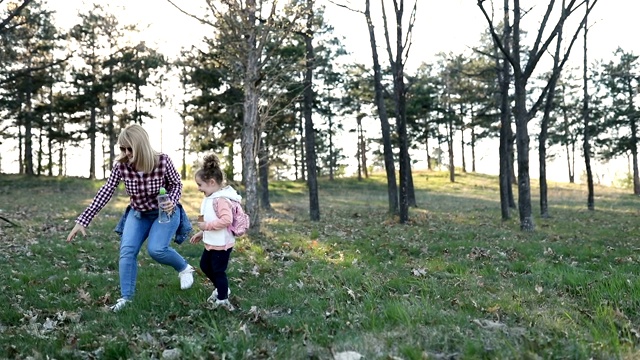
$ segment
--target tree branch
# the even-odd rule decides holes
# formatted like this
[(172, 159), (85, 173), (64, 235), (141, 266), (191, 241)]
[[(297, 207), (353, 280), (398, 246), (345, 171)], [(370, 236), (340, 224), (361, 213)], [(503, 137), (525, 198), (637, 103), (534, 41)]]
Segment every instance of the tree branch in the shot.
[(203, 18), (201, 18), (197, 16), (186, 11), (177, 5), (171, 0), (165, 0), (168, 2), (175, 8), (185, 15), (194, 19), (198, 21), (203, 24), (209, 25), (215, 28), (215, 24)]
[(19, 15), (24, 8), (30, 4), (33, 0), (23, 0), (22, 4), (21, 4), (9, 13), (9, 15), (1, 22), (0, 23), (0, 32), (4, 32), (4, 29), (13, 18)]
[(2, 216), (0, 216), (0, 219), (3, 220), (8, 223), (15, 227), (19, 227), (19, 225), (13, 222)]
[(408, 28), (407, 30), (406, 41), (403, 47), (405, 50), (403, 58), (405, 58), (404, 59), (405, 64), (408, 59), (409, 54), (412, 43), (413, 29), (415, 24), (417, 11), (417, 0), (414, 3), (410, 17)]
[(503, 54), (509, 63), (515, 68), (516, 64), (513, 58), (510, 53), (506, 50), (502, 41), (498, 35), (495, 29), (493, 22), (483, 5), (484, 0), (478, 0), (477, 4), (480, 8), (487, 21), (491, 35), (493, 38), (495, 43)]
[(554, 69), (550, 79), (541, 94), (537, 101), (533, 104), (529, 112), (530, 116), (531, 119), (535, 113), (541, 105), (544, 95), (549, 89), (554, 78), (558, 78), (564, 66), (568, 60), (571, 50), (576, 41), (578, 36), (580, 32), (584, 26), (588, 16), (598, 0), (594, 0), (587, 10), (582, 20), (573, 35), (570, 43), (568, 47), (563, 56), (563, 58), (558, 67)]
[[(549, 19), (549, 18), (554, 6), (555, 0), (550, 0), (545, 13), (539, 27), (538, 32), (531, 51), (531, 54), (537, 54), (540, 43), (542, 38), (543, 32)], [(564, 8), (561, 17), (561, 19), (564, 15)]]
[(341, 7), (350, 11), (356, 12), (357, 13), (364, 14), (364, 11), (354, 9), (348, 6), (337, 2), (333, 0), (327, 0), (328, 2), (333, 4), (339, 7)]
[[(563, 25), (565, 21), (577, 7), (581, 6), (581, 4), (574, 8), (573, 7), (576, 0), (572, 0), (567, 7), (562, 13), (558, 22), (555, 26), (553, 30), (545, 42), (539, 50), (532, 51), (527, 64), (523, 73), (525, 77), (529, 77), (532, 73), (540, 59), (558, 33), (560, 29)], [(543, 28), (542, 27), (537, 37), (540, 38), (542, 33)], [(539, 44), (534, 45), (537, 47)]]
[(69, 55), (65, 58), (59, 59), (51, 63), (45, 64), (40, 66), (25, 68), (27, 69), (21, 69), (13, 72), (9, 72), (10, 75), (6, 78), (0, 80), (0, 86), (15, 80), (32, 72), (46, 69), (67, 61), (69, 59), (73, 56)]
[(395, 73), (396, 62), (394, 61), (393, 54), (391, 48), (389, 32), (388, 27), (388, 22), (386, 14), (386, 12), (384, 4), (384, 0), (381, 0), (380, 3), (381, 3), (383, 23), (385, 41), (387, 46), (386, 47), (389, 59), (390, 64), (393, 72)]

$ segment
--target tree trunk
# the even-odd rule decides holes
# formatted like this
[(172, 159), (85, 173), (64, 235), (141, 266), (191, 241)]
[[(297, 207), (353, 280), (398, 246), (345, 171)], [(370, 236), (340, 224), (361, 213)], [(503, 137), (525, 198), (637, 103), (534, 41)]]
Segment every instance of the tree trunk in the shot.
[[(411, 196), (410, 197), (411, 187), (410, 183), (411, 177), (411, 168), (410, 159), (408, 151), (408, 139), (406, 125), (406, 101), (404, 80), (404, 76), (402, 66), (397, 65), (400, 69), (397, 70), (395, 83), (397, 96), (396, 99), (398, 111), (397, 112), (397, 126), (398, 138), (400, 145), (399, 153), (400, 173), (400, 189), (399, 196), (400, 214), (399, 222), (403, 224), (407, 223), (409, 219), (409, 208)], [(415, 196), (413, 201), (415, 207)]]
[(409, 154), (407, 154), (407, 166), (408, 175), (407, 173), (408, 180), (408, 191), (407, 195), (408, 199), (408, 205), (412, 207), (417, 207), (417, 204), (415, 194), (415, 189), (414, 185), (412, 172), (411, 167), (411, 158)]
[[(548, 92), (543, 117), (541, 123), (541, 127), (540, 134), (538, 139), (539, 143), (539, 168), (540, 204), (540, 214), (542, 218), (549, 218), (550, 216), (548, 208), (548, 197), (547, 199), (548, 190), (546, 172), (546, 144), (548, 137), (548, 129), (550, 114), (553, 104), (554, 92), (556, 80), (551, 80), (552, 84)], [(558, 50), (555, 55), (559, 55)], [(557, 63), (557, 58), (553, 61)]]
[[(638, 166), (638, 154), (637, 145), (638, 141), (637, 130), (637, 123), (634, 117), (630, 119), (631, 135), (631, 149), (632, 157), (633, 175), (634, 195), (640, 195), (640, 176)], [(630, 98), (631, 102), (633, 102), (633, 98)], [(630, 107), (634, 108), (633, 103)]]
[(35, 171), (37, 176), (40, 176), (42, 173), (42, 167), (43, 153), (44, 143), (42, 127), (41, 126), (38, 132), (38, 148), (39, 146), (37, 153), (37, 165)]
[(476, 155), (475, 151), (476, 147), (476, 139), (475, 128), (471, 128), (471, 148), (472, 168), (472, 172), (475, 173), (476, 171)]
[[(453, 121), (449, 120), (447, 123), (447, 141), (448, 149), (449, 171), (449, 178), (451, 183), (455, 183), (455, 173), (454, 156), (453, 145), (454, 147), (453, 140), (454, 134), (453, 125)], [(451, 109), (448, 110), (451, 111)]]
[(509, 170), (509, 156), (507, 152), (507, 143), (506, 128), (504, 123), (502, 120), (501, 122), (499, 152), (499, 160), (500, 164), (499, 169), (499, 178), (500, 200), (502, 220), (506, 220), (510, 219), (510, 213), (509, 192), (511, 185)]
[(564, 144), (564, 149), (566, 154), (567, 160), (567, 164), (569, 183), (574, 183), (575, 156), (575, 142), (572, 135), (568, 134), (569, 124), (569, 118), (566, 110), (563, 106), (562, 112), (565, 131), (564, 135), (568, 139)]
[(548, 218), (550, 217), (548, 209), (548, 200), (547, 198), (548, 188), (546, 176), (546, 150), (547, 128), (547, 124), (543, 122), (541, 133), (539, 139), (539, 165), (540, 169), (539, 180), (539, 185), (540, 197), (539, 201), (540, 205), (540, 214), (542, 218)]
[(334, 181), (336, 161), (335, 155), (336, 152), (334, 148), (333, 139), (333, 119), (331, 115), (328, 115), (328, 128), (329, 126), (328, 133), (329, 167), (329, 180)]
[[(582, 110), (584, 134), (583, 139), (583, 148), (585, 163), (585, 167), (587, 179), (587, 187), (588, 191), (587, 200), (587, 206), (588, 210), (595, 210), (594, 195), (594, 189), (593, 176), (591, 166), (590, 124), (589, 107), (588, 78), (587, 36), (588, 35), (587, 16), (585, 13), (584, 31), (583, 62), (583, 103)], [(587, 14), (588, 14), (589, 0), (586, 1)]]
[[(556, 89), (557, 81), (560, 74), (560, 56), (562, 40), (562, 31), (563, 21), (561, 21), (556, 41), (556, 48), (554, 56), (552, 76), (549, 80), (549, 86), (546, 98), (544, 110), (541, 125), (541, 129), (539, 137), (539, 162), (540, 172), (539, 176), (540, 190), (540, 213), (542, 218), (550, 218), (548, 207), (548, 190), (546, 174), (546, 144), (548, 137), (548, 130), (550, 118), (550, 114), (552, 110)], [(565, 12), (565, 2), (562, 0), (562, 11)]]
[(33, 162), (33, 156), (32, 127), (33, 115), (31, 93), (30, 87), (28, 85), (26, 96), (26, 103), (25, 101), (26, 108), (24, 120), (25, 134), (24, 133), (25, 145), (24, 159), (25, 171), (25, 175), (34, 175)]
[(300, 141), (301, 139), (300, 150), (300, 155), (301, 159), (300, 164), (300, 175), (301, 173), (300, 180), (306, 181), (307, 176), (306, 163), (307, 163), (306, 156), (306, 142), (304, 132), (304, 128), (305, 124), (304, 123), (305, 119), (304, 114), (304, 109), (300, 109), (300, 118), (298, 123), (299, 127)]
[(113, 107), (114, 103), (114, 90), (113, 85), (114, 79), (113, 68), (111, 65), (109, 68), (109, 77), (111, 84), (109, 90), (107, 94), (107, 111), (108, 117), (107, 130), (107, 134), (109, 141), (109, 167), (113, 164), (115, 160), (115, 148), (117, 140), (117, 136), (115, 126), (115, 116)]
[(53, 86), (49, 86), (48, 91), (48, 101), (49, 101), (47, 109), (48, 121), (48, 161), (47, 172), (48, 176), (53, 176), (53, 166), (54, 162), (53, 157), (53, 135), (54, 121), (55, 123), (53, 112)]
[(461, 128), (461, 138), (460, 142), (461, 148), (461, 152), (462, 170), (461, 168), (462, 173), (466, 173), (466, 166), (465, 147), (464, 126), (464, 110), (462, 104), (461, 106), (460, 113), (462, 125)]
[(96, 179), (96, 136), (97, 128), (96, 119), (97, 115), (95, 106), (92, 104), (95, 102), (91, 101), (90, 118), (90, 123), (88, 133), (89, 138), (90, 142), (90, 160), (89, 179)]
[(64, 150), (65, 146), (64, 145), (64, 139), (60, 144), (60, 146), (58, 152), (58, 176), (62, 176), (66, 174), (64, 160), (65, 155)]
[(516, 103), (515, 107), (516, 129), (516, 142), (518, 158), (518, 205), (520, 217), (520, 228), (524, 231), (531, 231), (535, 230), (532, 214), (531, 199), (530, 177), (529, 172), (529, 152), (530, 140), (528, 130), (528, 124), (529, 118), (525, 107), (527, 98), (526, 89), (526, 85), (522, 79), (519, 79), (520, 76), (516, 75), (515, 80), (515, 89)]
[[(500, 56), (496, 45), (495, 58), (498, 73), (499, 88), (500, 120), (499, 164), (499, 182), (501, 213), (503, 222), (510, 219), (510, 212), (512, 197), (510, 164), (511, 158), (509, 151), (511, 139), (511, 109), (509, 100), (510, 76), (510, 66), (508, 61), (504, 55)], [(506, 53), (510, 51), (510, 41), (509, 0), (504, 0), (503, 31), (503, 40)]]
[(381, 130), (383, 141), (383, 146), (385, 169), (387, 177), (387, 185), (389, 204), (389, 212), (392, 214), (398, 214), (399, 209), (398, 198), (398, 192), (392, 146), (391, 144), (390, 127), (388, 120), (386, 106), (384, 100), (382, 82), (382, 76), (377, 49), (374, 27), (371, 20), (370, 9), (370, 0), (365, 0), (366, 5), (366, 9), (364, 13), (368, 28), (372, 53), (374, 77), (375, 100), (381, 124)]
[[(507, 141), (508, 169), (507, 169), (509, 177), (508, 199), (510, 208), (513, 209), (517, 209), (513, 192), (513, 185), (517, 183), (517, 178), (515, 174), (515, 135), (511, 126), (511, 122), (509, 122), (509, 126), (506, 130), (508, 134)], [(511, 109), (509, 115), (511, 117)]]
[[(231, 141), (227, 146), (227, 153), (225, 157), (226, 163), (224, 170), (227, 180), (233, 182), (235, 179), (235, 170), (234, 166), (233, 161), (236, 155), (234, 145)], [(261, 141), (260, 145), (260, 149), (258, 151), (258, 157), (260, 160), (260, 155), (263, 147), (263, 143)]]
[[(250, 228), (253, 233), (260, 230), (259, 204), (257, 190), (257, 182), (256, 155), (259, 145), (259, 135), (261, 131), (258, 119), (258, 109), (259, 95), (258, 84), (259, 76), (258, 72), (259, 66), (259, 56), (256, 44), (256, 29), (251, 27), (251, 31), (245, 37), (247, 51), (244, 77), (243, 82), (244, 82), (243, 125), (241, 135), (241, 146), (243, 169), (243, 176), (246, 196), (245, 199), (245, 205), (246, 211), (250, 218)], [(245, 17), (246, 16), (249, 24), (255, 24), (256, 20), (256, 0), (247, 0)]]
[(309, 194), (310, 221), (320, 221), (320, 214), (318, 193), (317, 174), (315, 143), (315, 133), (312, 115), (314, 98), (313, 83), (314, 51), (312, 42), (313, 38), (313, 0), (307, 0), (308, 13), (306, 33), (305, 34), (306, 58), (304, 85), (304, 106), (305, 128), (305, 144), (307, 163), (307, 183)]
[(185, 101), (183, 104), (183, 113), (181, 114), (183, 127), (182, 132), (182, 163), (181, 174), (182, 180), (186, 178), (186, 162), (187, 140), (187, 134), (188, 134), (186, 117), (187, 105)]
[(400, 179), (399, 200), (399, 222), (402, 224), (407, 223), (409, 219), (409, 205), (415, 205), (415, 196), (412, 192), (413, 190), (411, 172), (411, 163), (408, 149), (409, 147), (408, 142), (406, 112), (406, 87), (404, 81), (404, 56), (407, 55), (403, 41), (403, 26), (404, 0), (394, 1), (395, 21), (395, 59), (392, 48), (387, 23), (384, 1), (381, 1), (385, 37), (387, 44), (387, 50), (392, 71), (394, 90), (394, 95), (396, 122), (396, 128), (398, 136), (399, 148), (399, 165), (400, 169), (399, 174)]
[(360, 147), (362, 168), (364, 175), (364, 177), (368, 179), (369, 177), (367, 159), (367, 151), (366, 140), (364, 132), (364, 130), (361, 124), (360, 124), (359, 128), (360, 138), (360, 143), (359, 141)]
[[(246, 212), (250, 215), (250, 226), (253, 231), (258, 231), (260, 227), (259, 218), (257, 186), (256, 155), (256, 150), (257, 136), (259, 132), (258, 117), (258, 90), (254, 84), (255, 78), (251, 77), (245, 84), (244, 88), (245, 92), (243, 126), (241, 137), (241, 145), (243, 168), (243, 176), (246, 196), (245, 201)], [(249, 56), (249, 65), (256, 58), (253, 56)], [(247, 73), (247, 77), (252, 76)]]
[(362, 181), (363, 177), (362, 177), (364, 165), (364, 158), (363, 154), (364, 148), (363, 143), (364, 141), (362, 131), (362, 117), (358, 115), (356, 118), (356, 123), (357, 145), (357, 149), (356, 153), (357, 161), (357, 175), (358, 181)]
[(516, 125), (516, 145), (518, 157), (518, 205), (521, 231), (533, 231), (535, 228), (532, 215), (530, 182), (529, 167), (529, 152), (530, 140), (528, 130), (528, 123), (529, 119), (526, 107), (527, 95), (526, 86), (527, 82), (520, 65), (520, 29), (521, 11), (518, 0), (514, 0), (514, 7), (513, 55), (515, 53), (516, 64), (514, 68), (515, 106), (514, 114)]
[(425, 119), (424, 133), (425, 145), (426, 156), (427, 164), (427, 169), (429, 170), (433, 170), (432, 163), (432, 161), (429, 149), (429, 140), (428, 142), (429, 136), (429, 123), (428, 119)]
[(260, 147), (258, 159), (259, 172), (260, 184), (259, 190), (260, 196), (261, 201), (260, 202), (261, 208), (265, 210), (271, 210), (269, 187), (269, 166), (270, 162), (269, 157), (269, 152), (268, 148), (265, 143), (264, 137), (259, 141), (261, 142)]

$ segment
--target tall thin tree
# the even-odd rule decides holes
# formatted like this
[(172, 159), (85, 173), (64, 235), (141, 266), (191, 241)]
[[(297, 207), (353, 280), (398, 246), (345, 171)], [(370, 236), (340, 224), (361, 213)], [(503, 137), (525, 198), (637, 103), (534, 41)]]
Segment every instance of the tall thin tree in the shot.
[(315, 133), (313, 121), (313, 108), (314, 96), (313, 83), (314, 59), (313, 36), (314, 0), (307, 0), (306, 6), (307, 10), (307, 17), (306, 28), (304, 34), (306, 55), (305, 60), (304, 95), (303, 109), (305, 121), (305, 142), (307, 173), (307, 183), (309, 198), (310, 220), (315, 221), (320, 221), (320, 214), (318, 193), (317, 172), (315, 142)]
[(589, 110), (589, 106), (588, 71), (588, 50), (587, 52), (588, 26), (587, 19), (589, 12), (589, 0), (586, 0), (585, 20), (582, 25), (583, 27), (583, 100), (582, 107), (583, 129), (583, 154), (585, 163), (585, 167), (587, 179), (587, 209), (592, 211), (595, 210), (594, 187), (593, 174), (591, 164), (591, 128)]

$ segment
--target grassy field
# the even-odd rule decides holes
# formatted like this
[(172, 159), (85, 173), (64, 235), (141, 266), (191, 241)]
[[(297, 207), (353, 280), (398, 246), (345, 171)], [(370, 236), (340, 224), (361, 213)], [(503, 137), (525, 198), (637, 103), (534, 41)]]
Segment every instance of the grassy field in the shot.
[[(0, 357), (22, 359), (627, 359), (640, 358), (640, 281), (638, 277), (640, 257), (639, 198), (625, 191), (596, 186), (596, 211), (587, 211), (585, 186), (550, 183), (549, 192), (550, 219), (535, 218), (536, 230), (531, 233), (520, 232), (517, 210), (509, 221), (501, 221), (497, 179), (491, 176), (463, 174), (452, 184), (445, 173), (416, 173), (414, 177), (418, 207), (410, 209), (410, 225), (399, 225), (388, 213), (386, 185), (380, 176), (360, 182), (353, 179), (320, 182), (321, 222), (308, 221), (308, 198), (304, 183), (277, 182), (270, 189), (273, 211), (263, 214), (262, 233), (238, 239), (229, 269), (235, 313), (212, 308), (205, 302), (213, 287), (200, 272), (192, 289), (181, 292), (176, 272), (151, 260), (142, 249), (135, 301), (119, 314), (107, 310), (119, 296), (118, 271), (118, 236), (112, 231), (128, 199), (122, 190), (89, 226), (89, 236), (67, 244), (65, 239), (80, 211), (87, 206), (102, 182), (74, 179), (35, 179), (0, 174), (0, 215), (20, 225), (14, 228), (0, 219)], [(183, 203), (194, 219), (202, 197), (187, 178)], [(202, 246), (185, 243), (175, 248), (197, 268)], [(537, 186), (533, 183), (534, 213), (538, 213)]]

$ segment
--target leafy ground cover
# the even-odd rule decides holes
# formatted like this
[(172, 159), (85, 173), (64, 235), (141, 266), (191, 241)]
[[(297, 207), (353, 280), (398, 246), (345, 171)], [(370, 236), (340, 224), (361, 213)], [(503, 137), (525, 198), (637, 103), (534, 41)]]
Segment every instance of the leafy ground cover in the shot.
[[(640, 357), (640, 282), (637, 275), (640, 260), (639, 199), (622, 190), (596, 187), (596, 211), (586, 211), (586, 192), (581, 185), (549, 184), (550, 219), (536, 218), (536, 232), (520, 232), (517, 210), (509, 222), (500, 219), (497, 178), (463, 173), (451, 184), (446, 173), (414, 173), (418, 208), (410, 209), (411, 224), (399, 225), (388, 213), (386, 186), (381, 176), (363, 181), (348, 179), (320, 182), (321, 222), (308, 221), (308, 200), (304, 182), (276, 182), (270, 190), (273, 211), (264, 212), (261, 233), (238, 239), (229, 271), (235, 313), (212, 309), (205, 301), (213, 287), (200, 272), (192, 289), (181, 292), (176, 272), (158, 264), (142, 251), (136, 297), (131, 306), (116, 314), (106, 307), (118, 298), (118, 236), (112, 231), (128, 199), (122, 190), (89, 226), (89, 236), (69, 244), (64, 241), (78, 213), (86, 206), (102, 183), (79, 179), (27, 178), (15, 175), (0, 175), (0, 215), (19, 225), (0, 222), (0, 357), (23, 359), (360, 359), (630, 359)], [(191, 180), (185, 180), (184, 205), (195, 220), (201, 197)], [(185, 243), (175, 248), (197, 267), (202, 247)]]

